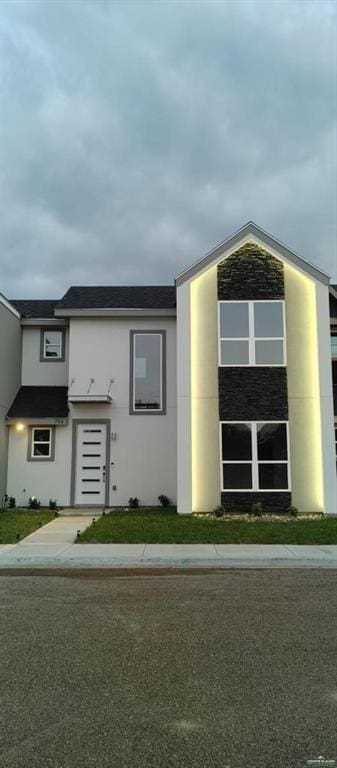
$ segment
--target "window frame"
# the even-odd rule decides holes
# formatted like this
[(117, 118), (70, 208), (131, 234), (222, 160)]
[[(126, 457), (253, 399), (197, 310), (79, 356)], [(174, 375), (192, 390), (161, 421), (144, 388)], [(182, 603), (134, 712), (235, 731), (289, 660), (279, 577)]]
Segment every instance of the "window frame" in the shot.
[[(273, 299), (245, 300), (242, 299), (238, 300), (218, 300), (218, 367), (285, 367), (287, 363), (286, 328), (285, 307), (285, 299)], [(255, 336), (255, 321), (254, 304), (270, 304), (273, 303), (278, 303), (282, 305), (283, 337), (276, 337), (264, 336), (266, 337)], [(248, 321), (249, 337), (225, 337), (221, 336), (221, 304), (244, 304), (248, 305)], [(248, 342), (248, 353), (249, 361), (246, 363), (223, 363), (221, 359), (221, 341), (244, 341)], [(259, 341), (281, 341), (283, 346), (283, 363), (256, 363), (256, 349), (255, 344)]]
[[(34, 462), (38, 462), (55, 461), (55, 426), (47, 424), (37, 424), (29, 426), (27, 460)], [(33, 452), (35, 444), (39, 442), (34, 440), (34, 434), (35, 430), (43, 430), (41, 429), (49, 430), (49, 456), (35, 456)], [(47, 445), (47, 441), (39, 441), (43, 442)]]
[[(271, 493), (282, 493), (291, 492), (291, 472), (290, 453), (289, 430), (289, 421), (283, 420), (276, 421), (259, 419), (260, 420), (221, 420), (219, 424), (220, 471), (220, 485), (221, 493)], [(250, 426), (251, 432), (251, 452), (252, 456), (251, 460), (223, 460), (222, 455), (222, 424), (242, 424)], [(286, 425), (287, 460), (258, 460), (257, 425), (266, 425), (264, 424)], [(250, 464), (252, 469), (252, 488), (223, 488), (223, 464)], [(260, 464), (286, 464), (287, 468), (288, 488), (273, 488), (265, 489), (259, 487), (259, 468)]]
[[(63, 328), (52, 326), (46, 326), (41, 328), (40, 337), (40, 362), (65, 362), (65, 329)], [(47, 357), (46, 354), (45, 335), (51, 332), (56, 332), (61, 334), (61, 345), (60, 349), (61, 353), (59, 357)]]
[[(330, 338), (331, 354), (331, 358), (332, 360), (336, 360), (337, 358), (337, 330), (333, 330), (333, 328), (330, 333)], [(335, 351), (334, 346), (332, 340), (335, 339), (336, 339), (336, 349)]]
[[(166, 331), (154, 329), (134, 329), (130, 331), (130, 384), (129, 411), (130, 415), (166, 415)], [(135, 341), (137, 336), (142, 336), (145, 335), (160, 336), (160, 408), (156, 409), (144, 408), (135, 408), (135, 350), (136, 346)]]

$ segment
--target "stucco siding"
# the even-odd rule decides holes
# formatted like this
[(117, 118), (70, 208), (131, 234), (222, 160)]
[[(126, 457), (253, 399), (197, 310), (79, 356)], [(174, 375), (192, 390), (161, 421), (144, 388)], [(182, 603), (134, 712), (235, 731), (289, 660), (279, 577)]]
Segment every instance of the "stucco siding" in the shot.
[(22, 385), (31, 386), (37, 385), (44, 386), (50, 386), (54, 385), (65, 386), (68, 382), (68, 330), (66, 327), (65, 338), (65, 361), (40, 362), (40, 348), (41, 328), (34, 326), (28, 326), (23, 328), (22, 339)]
[(20, 385), (21, 367), (21, 334), (20, 319), (5, 306), (0, 301), (0, 358), (1, 362), (0, 385), (0, 499), (6, 491), (7, 460), (8, 440), (8, 429), (5, 422), (5, 417), (8, 409)]
[[(174, 318), (140, 319), (101, 318), (97, 319), (72, 319), (70, 325), (70, 356), (69, 379), (75, 392), (86, 391), (91, 378), (95, 379), (94, 385), (97, 392), (107, 393), (110, 379), (114, 380), (111, 387), (112, 405), (94, 405), (84, 404), (71, 406), (71, 418), (102, 418), (111, 420), (111, 431), (116, 434), (116, 439), (111, 441), (110, 493), (110, 504), (118, 506), (126, 505), (130, 496), (138, 496), (143, 504), (156, 504), (158, 495), (164, 493), (176, 501), (176, 429), (177, 407), (176, 382), (176, 326)], [(130, 333), (134, 330), (166, 330), (166, 414), (133, 414), (129, 414), (130, 378)]]
[(70, 500), (71, 437), (71, 436), (71, 425), (55, 427), (55, 461), (27, 461), (28, 435), (28, 426), (18, 433), (13, 425), (9, 429), (8, 482), (7, 483), (8, 493), (16, 498), (17, 505), (28, 506), (29, 496), (35, 496), (40, 500), (42, 505), (48, 505), (50, 499), (56, 499), (59, 505), (69, 506)]

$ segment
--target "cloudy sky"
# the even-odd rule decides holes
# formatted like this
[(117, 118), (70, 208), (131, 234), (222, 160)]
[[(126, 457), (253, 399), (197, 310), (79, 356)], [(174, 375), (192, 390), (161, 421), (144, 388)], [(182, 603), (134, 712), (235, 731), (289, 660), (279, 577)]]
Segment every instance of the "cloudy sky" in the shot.
[(167, 283), (180, 271), (250, 219), (337, 278), (336, 233), (336, 101), (336, 5), (334, 0), (221, 1), (217, 2), (74, 0), (1, 0), (2, 32), (1, 65), (5, 86), (1, 130), (1, 153), (4, 172), (1, 208), (0, 291), (11, 298), (60, 296), (70, 284)]

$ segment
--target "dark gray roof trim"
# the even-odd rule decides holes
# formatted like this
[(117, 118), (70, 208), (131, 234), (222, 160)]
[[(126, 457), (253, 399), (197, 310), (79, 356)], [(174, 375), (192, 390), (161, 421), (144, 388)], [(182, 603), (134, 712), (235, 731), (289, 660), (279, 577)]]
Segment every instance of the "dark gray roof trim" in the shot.
[(65, 418), (68, 414), (67, 387), (57, 386), (21, 386), (7, 414), (7, 418)]
[(329, 285), (330, 279), (326, 273), (308, 262), (300, 256), (289, 249), (269, 234), (252, 222), (248, 222), (239, 230), (230, 237), (224, 241), (190, 267), (178, 275), (176, 282), (177, 287), (195, 276), (216, 260), (221, 258), (224, 252), (231, 249), (241, 242), (243, 238), (251, 236), (258, 238), (263, 245), (276, 251), (283, 257), (295, 266), (301, 269), (325, 284)]

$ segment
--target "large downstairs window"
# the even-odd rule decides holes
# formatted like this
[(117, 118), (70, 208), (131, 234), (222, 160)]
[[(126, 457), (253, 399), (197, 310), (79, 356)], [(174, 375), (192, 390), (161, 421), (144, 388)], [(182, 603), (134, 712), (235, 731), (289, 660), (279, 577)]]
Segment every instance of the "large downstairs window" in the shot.
[(288, 456), (288, 422), (264, 422), (221, 422), (220, 427), (221, 457), (221, 491), (286, 491), (290, 489), (289, 465)]
[(285, 328), (284, 315), (284, 302), (279, 300), (262, 300), (258, 301), (219, 301), (219, 366), (284, 366), (286, 362)]
[(164, 413), (165, 405), (165, 332), (131, 332), (131, 413)]

